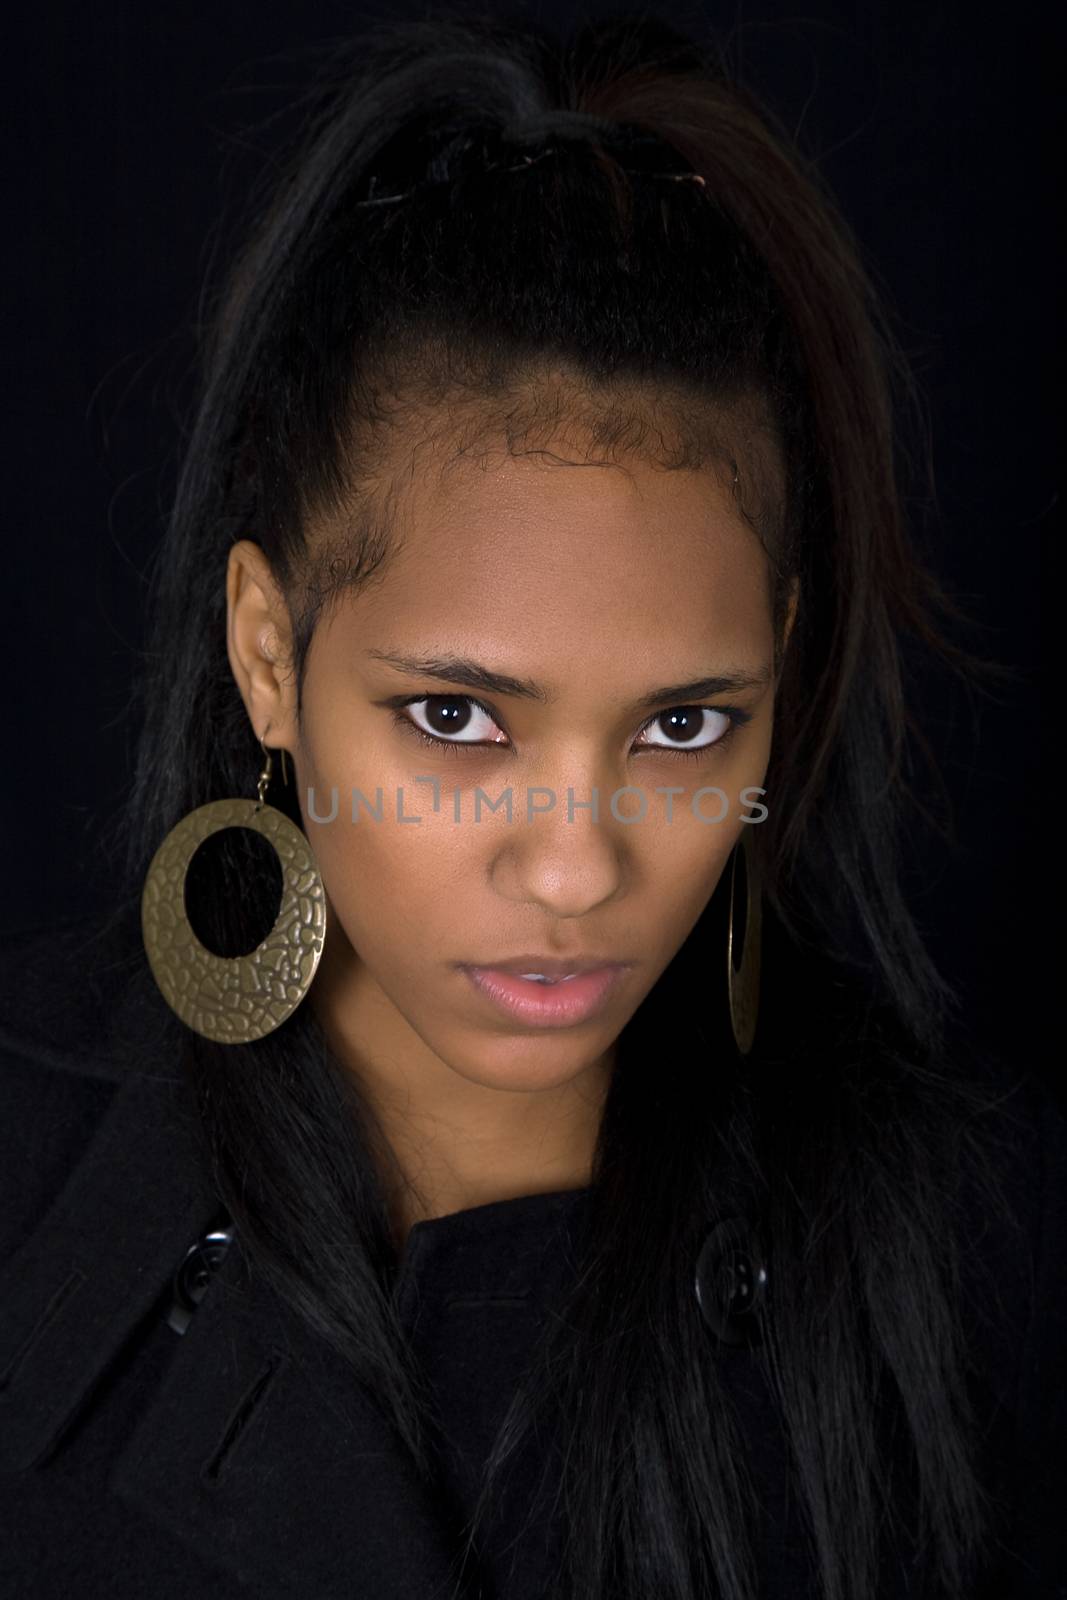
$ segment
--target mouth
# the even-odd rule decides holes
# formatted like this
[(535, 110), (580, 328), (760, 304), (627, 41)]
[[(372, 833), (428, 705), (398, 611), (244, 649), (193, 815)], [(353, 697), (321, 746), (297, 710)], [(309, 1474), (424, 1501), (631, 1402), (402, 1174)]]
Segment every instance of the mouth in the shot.
[(463, 964), (462, 968), (477, 993), (499, 1009), (532, 1027), (568, 1027), (590, 1020), (601, 1011), (629, 967), (629, 963), (612, 963), (567, 973), (550, 974), (531, 969), (522, 973), (496, 968)]

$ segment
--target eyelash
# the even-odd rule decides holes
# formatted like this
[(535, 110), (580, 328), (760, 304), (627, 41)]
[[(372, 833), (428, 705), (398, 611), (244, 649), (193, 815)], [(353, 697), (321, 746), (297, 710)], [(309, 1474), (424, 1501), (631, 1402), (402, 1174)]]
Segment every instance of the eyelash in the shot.
[[(752, 713), (739, 707), (721, 706), (688, 706), (668, 707), (652, 716), (638, 732), (643, 732), (669, 711), (674, 709), (707, 710), (719, 713), (729, 718), (730, 725), (717, 740), (695, 749), (672, 748), (665, 745), (647, 745), (640, 748), (662, 754), (690, 760), (707, 759), (711, 752), (718, 750), (732, 738), (737, 728), (751, 721)], [(394, 711), (394, 721), (431, 748), (450, 750), (481, 750), (501, 747), (477, 741), (454, 741), (432, 735), (417, 726), (400, 708)], [(493, 720), (497, 721), (495, 714), (485, 703), (468, 694), (451, 695), (413, 695), (403, 702), (403, 706), (419, 704), (433, 698), (468, 702)]]

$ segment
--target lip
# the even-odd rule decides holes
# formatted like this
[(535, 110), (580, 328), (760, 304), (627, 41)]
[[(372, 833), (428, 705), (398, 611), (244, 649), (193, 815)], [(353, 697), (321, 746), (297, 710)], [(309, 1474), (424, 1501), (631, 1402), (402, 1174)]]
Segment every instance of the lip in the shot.
[[(549, 986), (523, 978), (508, 968), (462, 964), (461, 968), (476, 991), (499, 1009), (529, 1026), (550, 1028), (573, 1026), (590, 1020), (602, 1010), (623, 976), (630, 969), (631, 963), (612, 962), (585, 968), (571, 966), (568, 970), (577, 970), (577, 977)], [(531, 963), (522, 970), (549, 972), (554, 963), (545, 962), (539, 967)]]
[(633, 964), (625, 960), (606, 955), (574, 955), (570, 957), (556, 957), (546, 954), (526, 953), (511, 958), (497, 959), (484, 963), (470, 962), (459, 965), (486, 971), (495, 971), (520, 976), (525, 973), (536, 972), (549, 977), (560, 978), (573, 973), (582, 973), (617, 966), (625, 966)]

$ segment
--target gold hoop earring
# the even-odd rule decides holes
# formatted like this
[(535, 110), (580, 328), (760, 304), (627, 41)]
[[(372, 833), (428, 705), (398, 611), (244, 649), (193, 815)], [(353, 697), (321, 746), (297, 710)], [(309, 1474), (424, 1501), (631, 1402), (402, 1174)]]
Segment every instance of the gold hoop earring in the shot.
[[(729, 1008), (731, 1025), (738, 1052), (744, 1057), (751, 1050), (758, 1020), (760, 985), (761, 931), (762, 896), (753, 847), (750, 840), (750, 824), (746, 824), (739, 843), (732, 851), (727, 952)], [(734, 915), (737, 862), (739, 854), (743, 857), (746, 899), (744, 936), (739, 960), (735, 963), (735, 920)]]
[[(152, 974), (166, 1002), (184, 1023), (204, 1037), (220, 1043), (246, 1043), (262, 1038), (286, 1020), (306, 996), (316, 972), (324, 945), (326, 909), (323, 881), (306, 835), (282, 812), (264, 802), (271, 771), (271, 754), (261, 738), (265, 762), (257, 783), (257, 799), (238, 798), (213, 801), (186, 814), (165, 837), (153, 857), (144, 882), (141, 902), (142, 936)], [(266, 937), (252, 953), (231, 959), (217, 955), (204, 947), (190, 924), (185, 903), (185, 882), (190, 863), (199, 846), (213, 834), (234, 827), (250, 828), (270, 841), (280, 860), (284, 885), (277, 919)]]

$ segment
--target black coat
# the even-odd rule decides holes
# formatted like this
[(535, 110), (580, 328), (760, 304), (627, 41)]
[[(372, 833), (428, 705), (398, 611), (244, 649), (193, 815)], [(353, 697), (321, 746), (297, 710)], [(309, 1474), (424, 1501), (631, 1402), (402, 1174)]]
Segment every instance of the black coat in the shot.
[[(161, 1000), (130, 980), (130, 962), (118, 959), (87, 974), (80, 954), (85, 926), (6, 935), (0, 945), (6, 981), (0, 1016), (0, 1504), (0, 1591), (6, 1600), (141, 1599), (448, 1600), (460, 1528), (478, 1471), (541, 1321), (565, 1286), (586, 1192), (510, 1199), (415, 1225), (405, 1247), (397, 1288), (404, 1323), (440, 1400), (448, 1437), (439, 1494), (421, 1487), (385, 1423), (341, 1362), (244, 1263), (239, 1238), (209, 1240), (225, 1221), (194, 1135), (195, 1110), (184, 1082), (159, 1049)], [(1064, 1123), (1037, 1081), (1010, 1083), (1004, 1104), (1016, 1135), (1009, 1177), (1025, 1245), (996, 1216), (973, 1219), (974, 1256), (994, 1265), (1005, 1311), (1001, 1334), (975, 1332), (987, 1403), (989, 1482), (1005, 1498), (1001, 1546), (978, 1600), (1066, 1596), (1063, 1375), (1066, 1240)], [(807, 1600), (815, 1594), (776, 1407), (747, 1348), (721, 1346), (722, 1373), (739, 1409), (765, 1514), (760, 1600)], [(485, 1553), (484, 1600), (548, 1600), (554, 1531), (536, 1526), (521, 1533), (510, 1579), (501, 1545)], [(525, 1507), (519, 1479), (504, 1531), (519, 1535)], [(903, 1576), (887, 1577), (887, 1595), (909, 1595)], [(125, 1018), (115, 1046), (106, 1026), (118, 1014)]]

